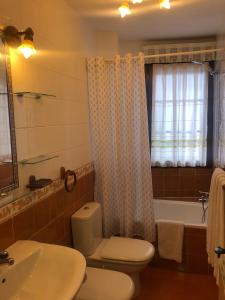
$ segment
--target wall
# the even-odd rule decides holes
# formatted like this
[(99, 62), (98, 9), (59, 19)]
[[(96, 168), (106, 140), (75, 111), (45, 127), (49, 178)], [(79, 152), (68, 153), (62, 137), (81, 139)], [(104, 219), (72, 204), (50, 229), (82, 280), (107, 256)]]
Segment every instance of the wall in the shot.
[(110, 58), (114, 56), (115, 55), (119, 54), (119, 45), (118, 36), (116, 32), (106, 31), (98, 31), (94, 33), (95, 41), (95, 53), (93, 53), (97, 56), (102, 56), (106, 58)]
[(59, 188), (56, 189), (56, 185), (44, 190), (39, 190), (34, 197), (27, 196), (22, 199), (17, 200), (17, 202), (11, 205), (8, 205), (7, 210), (2, 208), (0, 210), (0, 249), (5, 249), (17, 240), (26, 239), (33, 240), (41, 242), (57, 244), (67, 246), (72, 246), (71, 215), (83, 205), (87, 202), (93, 201), (94, 181), (94, 173), (92, 171), (84, 174), (79, 179), (74, 190), (70, 193), (66, 192), (61, 184), (59, 182)]
[(35, 31), (34, 40), (37, 51), (37, 55), (27, 60), (21, 55), (13, 51), (11, 55), (12, 74), (13, 88), (14, 92), (25, 91), (31, 91), (54, 94), (57, 98), (44, 97), (39, 100), (27, 97), (22, 99), (14, 97), (16, 132), (18, 161), (43, 154), (55, 154), (60, 157), (32, 166), (19, 166), (20, 194), (26, 191), (25, 186), (28, 182), (29, 175), (33, 174), (39, 177), (45, 177), (55, 178), (59, 176), (59, 168), (63, 166), (73, 169), (81, 166), (91, 161), (88, 112), (86, 72), (85, 59), (86, 55), (91, 52), (90, 32), (82, 21), (68, 4), (66, 0), (50, 0), (46, 1), (38, 0), (31, 1), (25, 0), (20, 1), (14, 0), (0, 1), (0, 9), (1, 13), (0, 20), (1, 25), (15, 25), (18, 29), (22, 30), (30, 26)]
[(124, 55), (128, 53), (132, 53), (133, 55), (137, 55), (138, 53), (142, 51), (142, 47), (144, 44), (145, 43), (141, 41), (137, 41), (121, 40), (119, 42), (119, 50), (121, 55)]
[[(212, 172), (213, 170), (210, 168), (152, 168), (153, 193), (154, 198), (166, 199), (171, 197), (175, 200), (184, 200), (183, 196), (184, 197), (200, 197), (199, 191), (209, 192)], [(193, 201), (193, 198), (189, 200)]]

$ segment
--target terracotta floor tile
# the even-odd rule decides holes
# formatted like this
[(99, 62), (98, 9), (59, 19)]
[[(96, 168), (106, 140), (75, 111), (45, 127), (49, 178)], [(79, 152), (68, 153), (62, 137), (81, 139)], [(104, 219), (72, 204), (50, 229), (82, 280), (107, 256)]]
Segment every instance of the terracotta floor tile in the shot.
[(141, 284), (142, 284), (140, 296), (135, 300), (202, 300), (217, 300), (218, 298), (217, 286), (213, 277), (209, 275), (194, 274), (188, 273), (183, 273), (172, 270), (158, 268), (152, 267), (148, 267), (141, 273)]

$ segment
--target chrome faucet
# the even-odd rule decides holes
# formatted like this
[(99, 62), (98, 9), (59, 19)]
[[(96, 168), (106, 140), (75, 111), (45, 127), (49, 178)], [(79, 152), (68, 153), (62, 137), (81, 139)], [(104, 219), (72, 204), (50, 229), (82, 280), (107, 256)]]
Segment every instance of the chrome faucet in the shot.
[(201, 195), (199, 199), (198, 198), (199, 203), (200, 201), (202, 205), (202, 223), (205, 223), (206, 221), (206, 214), (208, 207), (209, 206), (206, 206), (207, 201), (208, 203), (209, 197), (209, 193), (207, 192), (199, 191), (200, 196)]
[(201, 195), (199, 199), (198, 200), (199, 202), (204, 203), (208, 202), (209, 197), (209, 193), (207, 192), (199, 191), (200, 196)]
[(1, 251), (0, 249), (0, 265), (2, 264), (6, 264), (13, 265), (14, 263), (14, 259), (9, 257), (9, 255), (7, 251)]

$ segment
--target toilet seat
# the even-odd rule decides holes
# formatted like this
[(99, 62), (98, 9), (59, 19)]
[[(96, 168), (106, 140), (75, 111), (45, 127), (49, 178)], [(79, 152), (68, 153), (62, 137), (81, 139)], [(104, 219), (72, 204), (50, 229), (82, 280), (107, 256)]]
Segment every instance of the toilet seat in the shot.
[(118, 237), (111, 237), (102, 248), (100, 252), (100, 256), (104, 259), (114, 260), (118, 261), (135, 262), (139, 262), (148, 261), (154, 254), (154, 248), (152, 244), (147, 241), (143, 240), (139, 240), (130, 238)]
[[(146, 265), (153, 258), (155, 251), (155, 250), (154, 246), (150, 243), (149, 244), (149, 249), (151, 249), (149, 253), (150, 257), (146, 260), (139, 261), (131, 260), (126, 260), (118, 259), (118, 256), (110, 259), (108, 258), (104, 258), (102, 255), (104, 254), (104, 250), (103, 250), (107, 245), (110, 239), (102, 239), (102, 240), (92, 255), (86, 256), (87, 262), (89, 266), (94, 267), (98, 267), (99, 264), (103, 266), (105, 267), (103, 268), (108, 268), (107, 264), (114, 264), (118, 266), (120, 265), (123, 266), (128, 266), (135, 269), (139, 268), (143, 269), (141, 268)], [(122, 272), (128, 273), (127, 272), (123, 270)], [(139, 242), (141, 241), (139, 240), (134, 240)], [(97, 265), (94, 265), (96, 261)], [(146, 257), (147, 256), (143, 256), (142, 258)], [(121, 237), (121, 239), (125, 239), (123, 238)], [(118, 270), (118, 268), (115, 269)]]
[(78, 293), (75, 297), (76, 300), (130, 300), (134, 293), (134, 285), (132, 279), (127, 275), (120, 272), (113, 271), (94, 268), (86, 268), (86, 272), (87, 278), (81, 287)]

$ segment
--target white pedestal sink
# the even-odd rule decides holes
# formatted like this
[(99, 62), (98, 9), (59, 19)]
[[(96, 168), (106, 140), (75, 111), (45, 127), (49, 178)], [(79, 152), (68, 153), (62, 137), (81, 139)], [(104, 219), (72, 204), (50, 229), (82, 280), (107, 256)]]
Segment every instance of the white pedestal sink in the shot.
[(45, 244), (32, 241), (18, 241), (7, 249), (9, 256), (15, 259), (14, 265), (0, 265), (0, 300), (70, 300), (74, 298), (82, 283), (85, 275), (86, 263), (84, 256), (76, 250), (61, 246)]

